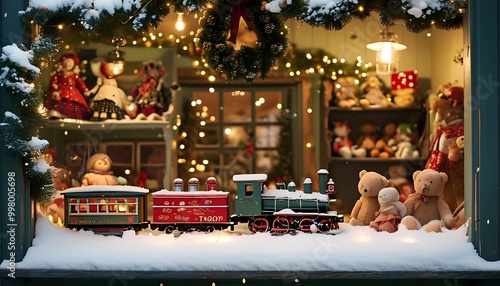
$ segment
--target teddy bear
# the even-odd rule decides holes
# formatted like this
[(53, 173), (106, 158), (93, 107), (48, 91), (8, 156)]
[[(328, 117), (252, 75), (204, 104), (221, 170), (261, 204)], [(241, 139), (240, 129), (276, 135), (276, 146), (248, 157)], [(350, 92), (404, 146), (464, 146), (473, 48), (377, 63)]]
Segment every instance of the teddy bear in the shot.
[(445, 183), (449, 180), (446, 173), (437, 171), (430, 169), (418, 170), (413, 173), (413, 177), (415, 193), (411, 194), (404, 203), (407, 209), (407, 215), (402, 219), (401, 223), (405, 225), (410, 230), (414, 230), (423, 229), (427, 232), (441, 232), (441, 227), (451, 228), (454, 222), (452, 213), (448, 205), (444, 200), (440, 199), (440, 196), (444, 190)]
[(378, 200), (378, 197), (380, 190), (388, 186), (388, 180), (383, 176), (377, 173), (377, 172), (362, 170), (359, 174), (358, 192), (362, 195), (355, 204), (351, 212), (349, 224), (356, 226), (365, 226), (370, 224), (370, 222), (375, 220), (375, 213), (380, 207)]
[(354, 107), (359, 105), (359, 100), (356, 94), (357, 92), (356, 79), (353, 77), (341, 77), (336, 80), (334, 84), (334, 93), (335, 97), (334, 100), (335, 105), (340, 107), (347, 108)]
[(352, 144), (352, 142), (349, 138), (350, 129), (347, 122), (341, 122), (339, 121), (334, 123), (334, 127), (333, 131), (334, 137), (332, 144), (332, 151), (334, 156), (339, 156), (344, 158), (361, 157), (366, 157), (366, 149), (358, 148)]
[(398, 107), (404, 108), (413, 106), (413, 105), (415, 101), (415, 89), (413, 88), (403, 88), (401, 89), (393, 90), (392, 92), (393, 98), (392, 100), (395, 106)]
[(97, 153), (92, 156), (89, 159), (86, 166), (87, 172), (82, 179), (81, 186), (98, 185), (125, 185), (128, 181), (122, 177), (118, 177), (114, 176), (111, 170), (112, 162), (110, 158), (107, 154), (101, 153)]
[[(436, 133), (431, 136), (430, 154), (425, 167), (427, 169), (433, 169), (437, 171), (444, 172), (448, 175), (448, 182), (446, 183), (442, 198), (445, 200), (453, 211), (464, 201), (464, 161), (458, 153), (461, 152), (452, 145), (457, 144), (456, 140), (464, 135), (464, 122), (463, 87), (452, 86), (448, 88), (444, 88), (437, 98), (431, 104), (431, 112), (435, 113), (435, 124), (437, 127)], [(451, 158), (455, 160), (450, 160), (450, 146), (451, 144)]]
[(363, 94), (359, 102), (362, 107), (388, 107), (392, 105), (388, 98), (384, 94), (382, 90), (384, 86), (382, 81), (375, 75), (371, 75), (367, 77), (366, 81), (361, 84), (360, 89)]
[(376, 137), (377, 131), (377, 127), (376, 125), (372, 123), (367, 122), (362, 124), (359, 128), (360, 133), (361, 133), (356, 143), (358, 149), (365, 149), (368, 155), (371, 151), (371, 150), (375, 148)]
[(376, 219), (370, 222), (370, 227), (378, 231), (385, 231), (391, 233), (397, 231), (398, 225), (401, 221), (402, 217), (406, 215), (407, 210), (403, 203), (399, 199), (399, 194), (398, 190), (392, 187), (387, 187), (380, 190), (378, 197), (378, 201), (380, 205), (380, 209), (376, 213)]
[(385, 124), (384, 128), (382, 132), (382, 136), (377, 140), (375, 144), (375, 148), (371, 150), (370, 155), (371, 157), (380, 158), (389, 158), (393, 156), (394, 152), (389, 143), (392, 139), (393, 140), (397, 133), (397, 124), (393, 122), (388, 122), (390, 123)]

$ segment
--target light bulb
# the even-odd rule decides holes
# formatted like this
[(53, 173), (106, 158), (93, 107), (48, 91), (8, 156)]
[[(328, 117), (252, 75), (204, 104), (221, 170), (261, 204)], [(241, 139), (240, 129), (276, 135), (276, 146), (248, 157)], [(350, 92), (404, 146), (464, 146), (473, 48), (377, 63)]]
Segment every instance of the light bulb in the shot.
[(175, 24), (175, 28), (179, 31), (183, 31), (185, 28), (185, 24), (183, 20), (183, 13), (178, 13), (178, 15), (177, 20)]

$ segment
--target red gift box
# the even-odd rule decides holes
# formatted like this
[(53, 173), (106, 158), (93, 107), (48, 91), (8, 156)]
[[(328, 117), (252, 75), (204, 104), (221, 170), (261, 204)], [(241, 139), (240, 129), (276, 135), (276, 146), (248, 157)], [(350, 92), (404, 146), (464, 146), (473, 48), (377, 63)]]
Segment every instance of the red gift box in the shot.
[(417, 70), (412, 70), (414, 71), (404, 71), (393, 73), (391, 75), (391, 90), (396, 90), (410, 88), (417, 89), (417, 81), (418, 83), (417, 74)]

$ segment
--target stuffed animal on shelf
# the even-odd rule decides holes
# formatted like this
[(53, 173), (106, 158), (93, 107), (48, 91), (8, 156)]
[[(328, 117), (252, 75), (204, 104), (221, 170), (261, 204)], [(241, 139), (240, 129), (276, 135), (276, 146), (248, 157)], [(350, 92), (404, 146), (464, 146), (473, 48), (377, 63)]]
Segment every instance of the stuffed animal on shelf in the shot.
[(375, 147), (376, 137), (377, 131), (377, 127), (376, 125), (372, 123), (367, 122), (362, 124), (359, 128), (360, 133), (361, 133), (359, 137), (356, 144), (358, 149), (362, 149), (366, 150), (367, 154), (371, 154), (370, 153)]
[(446, 173), (437, 171), (430, 169), (418, 170), (413, 173), (413, 177), (415, 193), (411, 194), (404, 203), (407, 209), (407, 215), (402, 219), (401, 223), (405, 225), (410, 230), (417, 230), (422, 228), (427, 232), (441, 232), (441, 227), (451, 228), (454, 223), (453, 216), (447, 203), (439, 197), (444, 190), (444, 186), (448, 179)]
[(49, 110), (49, 116), (52, 118), (66, 118), (86, 120), (89, 118), (90, 113), (90, 109), (84, 96), (89, 96), (89, 91), (84, 81), (79, 76), (79, 66), (80, 60), (74, 52), (67, 52), (59, 60), (57, 67), (57, 71), (51, 76), (47, 97), (43, 105)]
[(389, 142), (393, 141), (397, 133), (397, 124), (393, 122), (388, 122), (384, 127), (382, 132), (382, 136), (377, 140), (375, 144), (375, 148), (370, 152), (370, 157), (381, 158), (388, 158), (393, 157), (394, 151), (391, 147)]
[(432, 142), (430, 146), (431, 153), (426, 164), (426, 168), (446, 173), (448, 176), (448, 181), (445, 186), (445, 190), (442, 197), (454, 211), (464, 200), (464, 161), (460, 159), (452, 148), (452, 158), (454, 157), (459, 160), (450, 160), (450, 145), (455, 144), (457, 139), (464, 135), (464, 123), (463, 116), (464, 112), (463, 97), (463, 87), (452, 86), (448, 88), (444, 88), (442, 93), (431, 103), (431, 112), (435, 113), (435, 123), (438, 127), (435, 134), (432, 136)]
[(87, 172), (84, 176), (82, 181), (81, 186), (98, 185), (123, 185), (127, 184), (127, 180), (122, 177), (118, 177), (114, 176), (111, 170), (112, 162), (109, 156), (103, 153), (97, 153), (90, 157), (88, 161), (86, 166)]
[(398, 107), (405, 108), (413, 106), (415, 102), (415, 89), (413, 88), (406, 88), (402, 89), (394, 90), (392, 92), (393, 98), (392, 100), (395, 106)]
[(334, 156), (339, 156), (344, 158), (361, 157), (366, 157), (366, 149), (358, 149), (354, 146), (353, 146), (352, 142), (349, 138), (350, 129), (347, 122), (335, 122), (333, 131), (334, 137), (332, 144), (332, 151)]
[[(169, 108), (172, 101), (172, 91), (164, 85), (164, 79), (166, 75), (166, 70), (161, 61), (150, 61), (145, 63), (144, 64), (143, 69), (144, 81), (132, 91), (130, 98), (133, 103), (133, 108), (130, 109), (129, 116), (132, 118), (158, 120), (162, 120), (163, 113), (168, 111)], [(174, 90), (178, 88), (178, 85), (174, 84), (171, 88)]]
[(91, 121), (102, 121), (108, 119), (115, 119), (120, 120), (125, 118), (127, 105), (131, 104), (126, 94), (122, 89), (118, 87), (116, 77), (122, 74), (124, 67), (123, 52), (119, 51), (111, 51), (106, 59), (102, 58), (93, 59), (90, 64), (93, 74), (98, 78), (96, 86), (89, 91), (94, 95), (90, 105), (91, 111)]
[(350, 224), (356, 226), (365, 226), (370, 224), (370, 222), (375, 220), (375, 213), (379, 210), (380, 206), (378, 200), (379, 191), (388, 186), (388, 180), (384, 176), (372, 171), (361, 170), (359, 176), (358, 191), (361, 195), (352, 210), (350, 217)]
[(409, 195), (414, 192), (412, 181), (411, 183), (407, 177), (408, 175), (408, 169), (402, 164), (393, 165), (389, 166), (387, 172), (389, 175), (389, 186), (397, 189), (399, 193), (399, 197), (401, 202), (405, 202)]
[(411, 124), (407, 122), (403, 122), (398, 125), (396, 132), (397, 133), (395, 137), (396, 139), (394, 143), (392, 143), (393, 148), (394, 152), (394, 157), (400, 159), (415, 159), (419, 157), (419, 151), (416, 149), (414, 144), (415, 140), (413, 128)]
[(387, 187), (380, 190), (378, 197), (378, 201), (380, 205), (380, 209), (376, 213), (376, 219), (370, 223), (370, 227), (378, 231), (385, 231), (391, 233), (397, 231), (398, 225), (401, 221), (402, 217), (406, 215), (407, 210), (403, 203), (399, 201), (399, 194), (398, 190), (392, 187)]
[(353, 77), (341, 77), (336, 80), (334, 84), (334, 92), (335, 96), (334, 101), (335, 105), (340, 107), (347, 108), (354, 107), (359, 105), (359, 100), (357, 96), (357, 90), (356, 79)]
[(367, 77), (366, 81), (361, 84), (360, 89), (362, 93), (362, 98), (358, 101), (362, 107), (388, 107), (392, 106), (391, 102), (388, 99), (384, 94), (382, 90), (384, 86), (382, 81), (375, 75), (371, 75)]

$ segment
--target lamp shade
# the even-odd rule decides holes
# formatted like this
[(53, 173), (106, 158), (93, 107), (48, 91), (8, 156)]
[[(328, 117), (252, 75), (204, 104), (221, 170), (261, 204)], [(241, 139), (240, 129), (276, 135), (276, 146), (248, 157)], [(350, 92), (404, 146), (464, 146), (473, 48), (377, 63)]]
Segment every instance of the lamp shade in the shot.
[(399, 62), (398, 51), (403, 50), (407, 48), (406, 46), (397, 42), (397, 35), (388, 27), (387, 27), (380, 31), (379, 41), (373, 42), (366, 45), (367, 48), (371, 50), (377, 51), (376, 60), (376, 67), (377, 73), (383, 74), (387, 74), (392, 73), (397, 71)]

